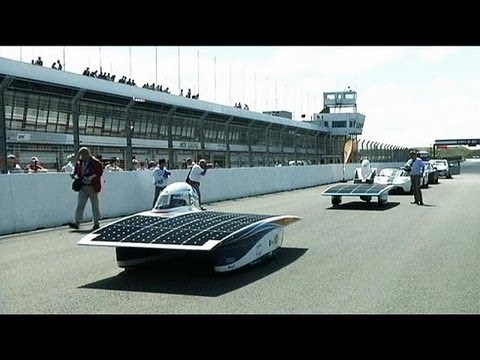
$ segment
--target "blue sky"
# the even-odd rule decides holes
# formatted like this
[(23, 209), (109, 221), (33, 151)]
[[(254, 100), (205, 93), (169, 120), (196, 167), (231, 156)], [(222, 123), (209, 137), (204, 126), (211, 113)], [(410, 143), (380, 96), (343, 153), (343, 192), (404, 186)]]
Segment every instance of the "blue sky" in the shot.
[[(358, 111), (367, 116), (361, 138), (410, 147), (430, 146), (436, 139), (480, 137), (479, 102), (477, 98), (480, 93), (480, 47), (408, 46), (387, 47), (371, 46), (313, 46), (276, 46), (194, 47), (180, 46), (180, 85), (185, 94), (190, 87), (195, 94), (199, 90), (201, 99), (224, 104), (247, 103), (252, 111), (279, 110), (290, 110), (298, 120), (303, 113), (309, 119), (310, 115), (321, 110), (323, 106), (323, 91), (342, 91), (349, 86), (358, 92)], [(99, 69), (101, 60), (103, 70), (116, 74), (117, 79), (123, 75), (132, 76), (139, 86), (156, 81), (164, 86), (169, 86), (172, 93), (178, 93), (178, 47), (131, 46), (131, 63), (129, 47), (93, 46), (66, 46), (65, 51), (66, 71), (81, 73), (87, 65), (92, 69)], [(59, 58), (63, 63), (63, 47), (21, 46), (22, 61), (29, 62), (40, 55), (44, 61), (44, 66), (49, 66)], [(0, 50), (0, 56), (20, 61), (20, 46), (2, 46)], [(157, 62), (155, 62), (155, 49), (157, 49)]]

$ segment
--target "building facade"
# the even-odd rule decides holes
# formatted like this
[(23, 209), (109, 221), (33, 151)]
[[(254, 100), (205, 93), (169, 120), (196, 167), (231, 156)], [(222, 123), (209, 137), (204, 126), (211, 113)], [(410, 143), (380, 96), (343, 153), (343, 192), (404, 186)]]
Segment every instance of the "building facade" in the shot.
[(105, 160), (115, 156), (122, 161), (124, 167), (129, 169), (132, 157), (142, 161), (168, 159), (170, 168), (181, 168), (186, 158), (198, 159), (205, 158), (212, 166), (231, 167), (274, 166), (300, 160), (310, 164), (342, 163), (344, 141), (361, 133), (361, 126), (356, 125), (353, 131), (332, 132), (332, 125), (325, 121), (298, 121), (184, 97), (76, 74), (0, 58), (0, 148), (16, 155), (21, 165), (26, 165), (32, 156), (38, 157), (41, 163), (51, 169), (57, 169), (67, 162), (65, 157), (82, 146), (88, 146)]

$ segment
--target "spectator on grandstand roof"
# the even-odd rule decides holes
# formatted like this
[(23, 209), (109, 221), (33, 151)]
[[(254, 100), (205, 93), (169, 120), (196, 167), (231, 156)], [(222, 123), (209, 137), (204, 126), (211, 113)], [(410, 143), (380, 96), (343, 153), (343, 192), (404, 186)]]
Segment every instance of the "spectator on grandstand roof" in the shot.
[(53, 69), (57, 69), (56, 65), (56, 61), (55, 63), (54, 61), (51, 67)]
[(179, 96), (183, 96), (181, 97), (185, 96), (183, 94), (183, 89), (181, 89)]
[(58, 70), (62, 70), (63, 68), (62, 64), (61, 64), (60, 60), (57, 60), (58, 67), (57, 68)]

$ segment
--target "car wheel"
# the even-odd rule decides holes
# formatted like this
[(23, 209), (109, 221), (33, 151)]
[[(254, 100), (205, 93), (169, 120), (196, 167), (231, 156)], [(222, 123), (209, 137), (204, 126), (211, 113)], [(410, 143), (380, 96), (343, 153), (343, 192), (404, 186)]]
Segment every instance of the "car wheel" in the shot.
[(341, 204), (341, 197), (337, 196), (332, 196), (332, 197), (331, 201), (332, 205), (336, 206)]

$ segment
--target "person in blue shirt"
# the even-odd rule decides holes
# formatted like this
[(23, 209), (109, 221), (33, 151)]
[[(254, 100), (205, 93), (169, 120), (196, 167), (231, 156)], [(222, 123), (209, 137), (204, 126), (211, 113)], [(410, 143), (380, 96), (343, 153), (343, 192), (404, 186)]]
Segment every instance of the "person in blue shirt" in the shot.
[(424, 164), (422, 160), (418, 155), (416, 151), (411, 151), (410, 154), (411, 157), (404, 166), (405, 170), (409, 171), (411, 180), (412, 187), (412, 191), (414, 196), (414, 201), (410, 203), (424, 206), (423, 199), (421, 189), (421, 179), (423, 175), (425, 168)]
[(166, 160), (162, 158), (162, 159), (159, 160), (158, 165), (153, 171), (154, 184), (155, 188), (155, 193), (153, 203), (153, 207), (154, 207), (159, 196), (161, 192), (166, 187), (168, 182), (168, 178), (171, 174), (171, 173), (166, 167)]

